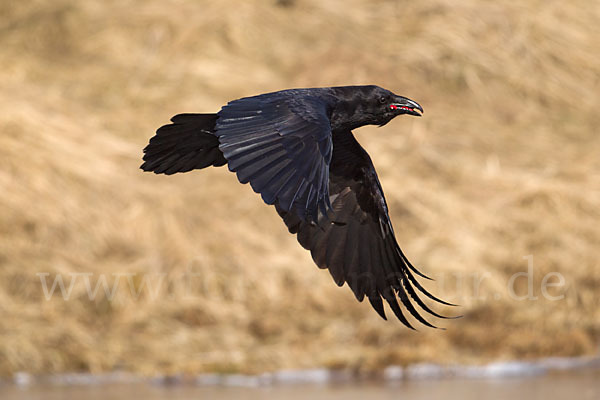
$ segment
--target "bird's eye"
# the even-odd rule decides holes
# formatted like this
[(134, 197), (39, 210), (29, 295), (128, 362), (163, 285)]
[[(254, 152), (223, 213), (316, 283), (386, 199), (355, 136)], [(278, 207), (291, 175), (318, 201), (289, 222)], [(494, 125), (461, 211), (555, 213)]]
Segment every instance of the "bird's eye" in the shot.
[(385, 96), (381, 96), (379, 99), (380, 104), (385, 104), (387, 100), (387, 97)]

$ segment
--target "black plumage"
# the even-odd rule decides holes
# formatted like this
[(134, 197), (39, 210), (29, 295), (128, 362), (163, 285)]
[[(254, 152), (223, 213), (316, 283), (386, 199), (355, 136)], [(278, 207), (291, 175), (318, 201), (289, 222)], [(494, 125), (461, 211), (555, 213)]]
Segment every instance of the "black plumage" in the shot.
[(226, 105), (216, 114), (182, 114), (171, 118), (173, 123), (160, 128), (145, 149), (143, 170), (168, 174), (227, 164), (230, 170), (236, 173), (240, 182), (250, 184), (255, 192), (260, 193), (265, 203), (274, 205), (291, 233), (296, 235), (300, 244), (311, 252), (314, 261), (319, 267), (328, 269), (337, 285), (347, 284), (360, 302), (367, 296), (373, 308), (386, 319), (382, 299), (387, 302), (398, 319), (407, 326), (412, 328), (400, 305), (418, 321), (428, 326), (433, 326), (419, 314), (417, 307), (437, 317), (444, 318), (426, 305), (419, 293), (439, 303), (450, 305), (429, 293), (414, 276), (426, 277), (410, 263), (396, 242), (383, 191), (370, 158), (353, 136), (352, 130), (367, 124), (384, 125), (396, 116), (404, 114), (420, 116), (423, 109), (416, 102), (376, 86), (350, 86), (328, 88), (292, 89), (234, 100)]

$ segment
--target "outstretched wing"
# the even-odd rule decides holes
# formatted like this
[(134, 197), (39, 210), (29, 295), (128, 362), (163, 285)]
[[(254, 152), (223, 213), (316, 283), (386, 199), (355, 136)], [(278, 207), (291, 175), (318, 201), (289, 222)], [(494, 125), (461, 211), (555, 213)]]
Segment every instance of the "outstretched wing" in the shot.
[(311, 252), (315, 263), (321, 268), (328, 268), (338, 287), (347, 282), (359, 301), (366, 295), (375, 310), (386, 320), (382, 299), (387, 301), (397, 318), (408, 327), (413, 328), (402, 312), (398, 299), (413, 317), (427, 326), (434, 327), (420, 315), (415, 306), (437, 317), (446, 318), (431, 310), (418, 295), (417, 291), (440, 303), (450, 305), (429, 293), (415, 278), (415, 274), (427, 278), (412, 266), (402, 252), (396, 241), (381, 186), (369, 156), (349, 132), (335, 133), (333, 139), (333, 156), (330, 169), (329, 194), (333, 210), (329, 220), (322, 217), (316, 223), (312, 221), (302, 221), (293, 213), (287, 212), (276, 203), (276, 208), (291, 233), (296, 234), (300, 244)]
[(219, 147), (228, 162), (229, 169), (237, 173), (239, 181), (243, 183), (250, 183), (254, 191), (261, 194), (263, 200), (268, 204), (278, 203), (281, 209), (288, 211), (293, 208), (300, 219), (316, 221), (320, 210), (323, 214), (330, 207), (328, 191), (329, 166), (332, 152), (332, 138), (327, 106), (321, 98), (298, 95), (295, 99), (291, 90), (235, 100), (223, 107), (219, 113), (215, 133), (220, 143)]

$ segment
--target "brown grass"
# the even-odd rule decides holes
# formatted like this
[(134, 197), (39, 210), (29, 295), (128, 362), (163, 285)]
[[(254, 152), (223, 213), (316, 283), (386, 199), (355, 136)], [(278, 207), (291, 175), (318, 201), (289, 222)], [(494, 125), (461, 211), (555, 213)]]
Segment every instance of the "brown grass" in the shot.
[[(287, 8), (270, 1), (33, 1), (0, 3), (0, 189), (0, 373), (132, 370), (143, 374), (212, 371), (255, 371), (322, 366), (368, 369), (420, 361), (479, 363), (494, 359), (527, 358), (554, 355), (573, 356), (596, 353), (600, 337), (599, 265), (600, 145), (600, 9), (595, 1), (429, 1), (296, 0)], [(374, 159), (387, 195), (398, 238), (409, 257), (437, 281), (427, 286), (441, 296), (461, 304), (463, 319), (442, 323), (449, 330), (410, 332), (395, 321), (382, 322), (368, 304), (358, 304), (348, 288), (336, 288), (326, 271), (319, 271), (269, 207), (224, 168), (166, 177), (139, 172), (141, 150), (155, 129), (177, 112), (212, 112), (229, 99), (283, 88), (375, 83), (420, 101), (426, 111), (423, 119), (401, 118), (382, 129), (364, 128), (357, 135)], [(82, 282), (75, 285), (69, 302), (56, 295), (46, 302), (39, 274), (92, 273), (92, 286), (101, 274), (138, 274), (130, 280), (142, 293), (139, 299), (131, 295), (124, 277), (113, 302), (101, 294), (91, 301)], [(507, 284), (512, 274), (527, 270), (527, 255), (534, 255), (536, 300), (517, 301), (508, 295)], [(555, 271), (565, 276), (565, 288), (549, 288), (551, 295), (565, 294), (561, 301), (545, 300), (539, 289), (544, 274)], [(167, 274), (156, 299), (144, 285), (143, 273), (155, 285)], [(477, 297), (472, 282), (484, 277)], [(519, 295), (527, 290), (524, 279), (517, 281)]]

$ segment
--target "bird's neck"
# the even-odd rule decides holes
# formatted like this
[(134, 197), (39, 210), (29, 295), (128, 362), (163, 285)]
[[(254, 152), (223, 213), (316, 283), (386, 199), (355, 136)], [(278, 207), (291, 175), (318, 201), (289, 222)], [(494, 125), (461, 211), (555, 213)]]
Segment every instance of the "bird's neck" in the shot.
[(375, 116), (368, 114), (363, 110), (362, 101), (360, 98), (355, 98), (356, 94), (350, 95), (344, 93), (336, 97), (335, 96), (335, 101), (332, 105), (331, 110), (332, 110), (330, 119), (332, 131), (350, 131), (365, 125), (371, 124), (375, 124), (376, 120)]

